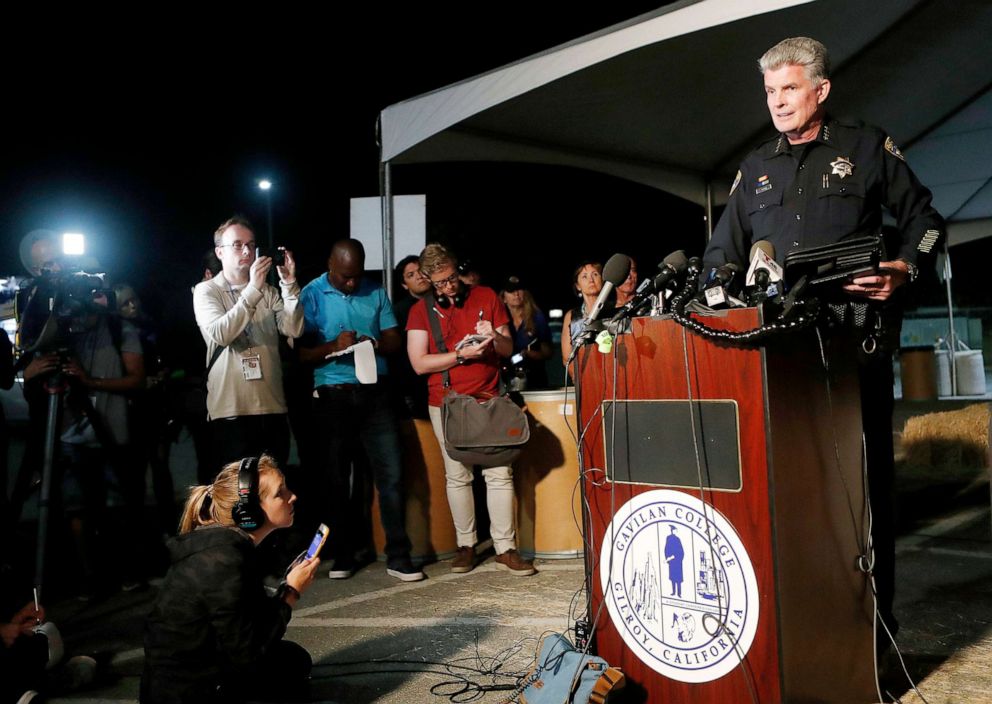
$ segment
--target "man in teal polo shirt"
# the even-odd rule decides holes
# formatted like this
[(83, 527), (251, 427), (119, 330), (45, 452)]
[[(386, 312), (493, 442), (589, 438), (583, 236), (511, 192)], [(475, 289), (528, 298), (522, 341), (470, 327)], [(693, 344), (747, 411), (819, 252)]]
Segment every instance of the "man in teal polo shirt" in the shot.
[[(362, 514), (360, 498), (353, 495), (351, 477), (356, 440), (364, 447), (378, 492), (381, 521), (386, 537), (387, 574), (406, 582), (424, 579), (423, 573), (411, 565), (409, 540), (406, 532), (400, 444), (397, 426), (383, 377), (388, 373), (386, 357), (401, 348), (401, 336), (384, 288), (363, 279), (365, 254), (360, 241), (345, 239), (334, 243), (328, 262), (328, 273), (311, 281), (301, 292), (305, 324), (300, 356), (302, 362), (314, 364), (314, 455), (320, 475), (318, 479), (320, 511), (330, 530), (323, 554), (334, 561), (328, 577), (340, 580), (351, 576), (355, 569), (356, 535), (365, 535), (359, 530)], [(345, 350), (367, 339), (374, 345), (378, 380), (374, 383), (361, 384), (356, 374), (355, 353)]]

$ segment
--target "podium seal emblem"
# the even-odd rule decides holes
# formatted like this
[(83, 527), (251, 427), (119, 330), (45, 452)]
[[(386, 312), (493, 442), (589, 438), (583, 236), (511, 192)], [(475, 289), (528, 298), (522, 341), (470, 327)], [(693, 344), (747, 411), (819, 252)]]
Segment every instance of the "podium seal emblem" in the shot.
[(752, 563), (734, 527), (719, 511), (687, 493), (664, 489), (640, 493), (621, 507), (607, 527), (602, 545), (600, 568), (601, 585), (611, 619), (627, 646), (639, 659), (661, 675), (681, 682), (700, 683), (715, 680), (737, 668), (752, 644), (759, 617), (758, 588)]

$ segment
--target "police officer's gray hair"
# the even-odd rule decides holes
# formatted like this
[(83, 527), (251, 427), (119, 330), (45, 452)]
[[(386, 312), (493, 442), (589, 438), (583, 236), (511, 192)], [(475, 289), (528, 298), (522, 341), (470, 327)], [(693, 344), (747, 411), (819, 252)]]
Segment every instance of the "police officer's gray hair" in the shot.
[(803, 67), (807, 77), (812, 84), (816, 85), (829, 78), (830, 66), (828, 51), (822, 43), (814, 39), (806, 37), (794, 37), (783, 40), (768, 50), (758, 61), (759, 69), (762, 74), (768, 71), (773, 71), (787, 65), (797, 65)]

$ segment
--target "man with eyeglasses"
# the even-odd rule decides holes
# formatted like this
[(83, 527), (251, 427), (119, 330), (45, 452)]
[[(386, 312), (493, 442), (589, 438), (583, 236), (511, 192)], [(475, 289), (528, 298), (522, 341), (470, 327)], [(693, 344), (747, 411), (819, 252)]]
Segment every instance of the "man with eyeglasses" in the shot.
[(223, 266), (218, 275), (197, 285), (194, 290), (194, 309), (196, 320), (207, 346), (207, 408), (214, 448), (214, 465), (218, 470), (223, 464), (248, 456), (259, 456), (264, 450), (284, 466), (289, 453), (289, 429), (278, 346), (280, 334), (293, 339), (303, 332), (303, 312), (299, 304), (300, 289), (295, 277), (296, 269), (292, 253), (286, 250), (284, 265), (276, 267), (280, 282), (279, 290), (265, 282), (273, 263), (271, 256), (256, 257), (256, 241), (251, 225), (245, 218), (236, 216), (224, 222), (214, 233), (215, 251)]
[[(452, 391), (485, 400), (499, 394), (499, 360), (512, 354), (513, 343), (509, 333), (509, 318), (505, 307), (495, 291), (484, 286), (468, 286), (460, 280), (455, 256), (440, 244), (430, 244), (420, 254), (420, 267), (431, 282), (435, 293), (416, 303), (410, 312), (407, 327), (407, 349), (411, 364), (418, 374), (428, 375), (429, 415), (442, 452), (446, 475), (447, 496), (456, 530), (457, 552), (450, 567), (453, 573), (471, 572), (475, 564), (475, 545), (477, 541), (472, 469), (450, 458), (444, 448), (440, 407), (445, 393), (443, 372), (448, 371)], [(511, 466), (482, 469), (486, 482), (491, 535), (496, 553), (496, 567), (520, 576), (535, 574), (533, 563), (522, 558), (516, 550), (513, 510), (514, 491)], [(441, 352), (432, 332), (427, 304), (432, 305), (447, 351)], [(460, 343), (470, 341), (474, 336), (478, 341), (456, 348)]]

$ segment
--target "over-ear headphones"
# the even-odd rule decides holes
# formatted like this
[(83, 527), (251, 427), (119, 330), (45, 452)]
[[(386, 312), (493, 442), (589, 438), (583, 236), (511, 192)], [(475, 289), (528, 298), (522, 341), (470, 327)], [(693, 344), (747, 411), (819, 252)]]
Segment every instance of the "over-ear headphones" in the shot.
[(259, 457), (247, 457), (241, 460), (238, 472), (238, 489), (237, 500), (232, 509), (232, 519), (237, 527), (248, 532), (254, 531), (261, 527), (266, 519), (259, 502), (258, 489), (258, 471)]
[(462, 308), (467, 298), (469, 287), (465, 286), (453, 296), (449, 296), (445, 294), (438, 294), (436, 297), (436, 301), (439, 306), (444, 309), (450, 308), (452, 304), (457, 308)]

